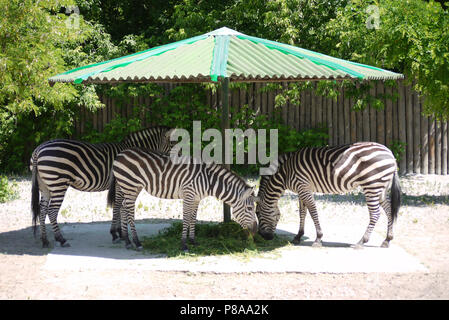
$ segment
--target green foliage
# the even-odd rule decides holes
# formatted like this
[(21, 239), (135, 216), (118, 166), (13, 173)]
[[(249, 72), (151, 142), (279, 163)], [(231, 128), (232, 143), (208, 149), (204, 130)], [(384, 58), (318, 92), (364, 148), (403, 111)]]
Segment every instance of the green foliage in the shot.
[(212, 224), (197, 223), (196, 227), (195, 236), (198, 246), (190, 245), (188, 254), (181, 250), (181, 243), (182, 223), (177, 222), (170, 227), (159, 232), (158, 235), (151, 237), (145, 237), (142, 242), (145, 251), (154, 254), (165, 254), (169, 257), (194, 257), (230, 254), (246, 257), (253, 256), (279, 248), (288, 245), (289, 241), (284, 238), (277, 236), (272, 240), (267, 241), (257, 234), (253, 237), (250, 235), (235, 222)]
[(65, 14), (58, 12), (65, 12), (65, 8), (73, 5), (74, 1), (12, 1), (0, 0), (0, 9), (2, 13), (0, 19), (0, 171), (22, 173), (27, 169), (32, 150), (43, 141), (55, 138), (71, 137), (74, 122), (79, 106), (85, 106), (93, 111), (104, 106), (98, 99), (96, 91), (105, 87), (64, 84), (55, 84), (52, 88), (46, 80), (51, 76), (75, 67), (100, 61), (124, 54), (130, 47), (132, 51), (139, 45), (129, 40), (117, 47), (111, 43), (110, 38), (101, 25), (86, 21), (78, 15), (76, 24), (72, 25)]
[(18, 198), (17, 184), (15, 181), (11, 182), (9, 180), (6, 176), (2, 175), (0, 175), (0, 203), (3, 203)]
[(393, 140), (391, 143), (391, 145), (389, 147), (393, 154), (396, 159), (397, 163), (401, 163), (400, 162), (406, 150), (407, 143), (397, 140)]
[[(346, 59), (393, 70), (404, 73), (409, 81), (415, 81), (414, 88), (425, 97), (425, 113), (434, 116), (439, 119), (449, 119), (449, 11), (440, 4), (433, 1), (411, 0), (404, 1), (386, 0), (375, 2), (367, 0), (351, 0), (345, 7), (338, 10), (335, 19), (330, 20), (326, 27), (325, 38), (336, 41), (335, 46), (329, 47), (330, 54)], [(367, 28), (367, 22), (373, 13), (366, 10), (368, 6), (373, 4), (377, 6), (379, 13), (379, 28)]]

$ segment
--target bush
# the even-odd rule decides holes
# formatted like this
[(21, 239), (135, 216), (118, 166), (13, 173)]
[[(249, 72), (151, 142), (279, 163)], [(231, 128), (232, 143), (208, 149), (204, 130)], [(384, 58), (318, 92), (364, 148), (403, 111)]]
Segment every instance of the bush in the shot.
[(15, 181), (11, 182), (10, 182), (6, 176), (2, 175), (0, 175), (0, 203), (3, 203), (18, 198), (18, 196), (17, 185)]

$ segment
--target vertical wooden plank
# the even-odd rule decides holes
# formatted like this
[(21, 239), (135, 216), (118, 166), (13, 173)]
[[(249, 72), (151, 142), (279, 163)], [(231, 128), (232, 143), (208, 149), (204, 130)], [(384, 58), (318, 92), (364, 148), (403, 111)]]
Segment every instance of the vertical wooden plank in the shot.
[[(374, 142), (378, 141), (377, 138), (377, 112), (373, 105), (374, 104), (370, 105), (370, 125), (369, 123), (370, 129), (370, 140)], [(370, 94), (373, 98), (376, 94), (376, 91), (377, 81), (372, 81), (370, 85)]]
[(305, 90), (304, 92), (304, 96), (305, 98), (303, 106), (304, 106), (304, 129), (309, 129), (310, 127), (310, 123), (311, 119), (310, 114), (310, 94), (309, 90)]
[(447, 175), (448, 173), (448, 122), (444, 122), (442, 125), (442, 169), (441, 174), (443, 175)]
[(315, 128), (316, 126), (316, 101), (314, 93), (314, 92), (313, 88), (312, 90), (309, 90), (310, 94), (310, 120), (311, 128)]
[(253, 90), (254, 96), (254, 101), (255, 107), (258, 111), (258, 114), (263, 114), (263, 112), (261, 102), (261, 98), (260, 87), (261, 87), (260, 83), (254, 83), (254, 92)]
[[(98, 119), (100, 111), (100, 109), (96, 110), (97, 111), (92, 112), (92, 125), (93, 129), (98, 130)], [(85, 108), (84, 107), (83, 113), (86, 113), (87, 109)], [(99, 100), (102, 101), (103, 103), (103, 100)], [(104, 99), (103, 97), (102, 99)]]
[(371, 141), (370, 136), (370, 110), (369, 106), (366, 106), (362, 112), (362, 123), (363, 137), (363, 141)]
[(344, 139), (345, 137), (345, 131), (344, 104), (344, 93), (343, 88), (339, 88), (339, 95), (337, 100), (338, 126), (338, 144), (341, 144), (340, 145), (345, 143)]
[(428, 117), (422, 116), (421, 114), (420, 140), (421, 148), (421, 173), (424, 174), (428, 174), (429, 166), (429, 159), (428, 148), (429, 150), (428, 141)]
[(323, 124), (322, 99), (323, 101), (322, 96), (318, 95), (316, 90), (317, 86), (317, 84), (315, 81), (315, 88), (314, 92), (315, 100), (316, 120), (316, 126), (322, 126)]
[[(268, 93), (266, 92), (261, 92), (261, 97), (262, 113), (266, 115), (267, 115), (267, 119), (270, 119), (271, 117), (272, 116), (268, 114)], [(265, 85), (263, 83), (261, 86), (262, 91), (263, 90)]]
[[(357, 124), (356, 133), (356, 137), (357, 141), (363, 141), (363, 115), (362, 111), (356, 111), (356, 120)], [(351, 105), (354, 105), (355, 103), (355, 99), (351, 98)]]
[[(385, 145), (385, 111), (386, 107), (384, 104), (384, 108), (382, 110), (378, 110), (377, 113), (377, 141), (380, 143)], [(385, 87), (383, 82), (378, 82), (376, 91), (378, 95), (383, 94), (384, 94)]]
[[(392, 105), (392, 101), (390, 98), (386, 98), (385, 101), (385, 132), (385, 143), (387, 147), (391, 147), (392, 142), (393, 138), (392, 129), (392, 109), (393, 109)], [(391, 96), (392, 92), (392, 88), (388, 86), (385, 88), (385, 92), (387, 96)]]
[(301, 100), (298, 106), (298, 104), (291, 104), (292, 107), (294, 112), (294, 126), (297, 132), (300, 128), (300, 108)]
[(413, 148), (414, 152), (414, 156), (413, 167), (415, 173), (419, 174), (421, 173), (420, 166), (421, 168), (420, 145), (420, 128), (421, 110), (421, 106), (417, 92), (414, 91), (413, 96), (413, 102), (414, 108), (413, 106), (414, 116), (414, 129), (413, 133), (414, 137), (414, 146)]
[(326, 98), (322, 96), (321, 97), (321, 103), (322, 115), (322, 120), (321, 120), (324, 126), (328, 127), (327, 116), (327, 111)]
[(332, 116), (333, 128), (332, 139), (333, 143), (332, 143), (334, 146), (338, 145), (338, 107), (337, 109), (338, 103), (338, 98), (336, 99), (332, 99)]
[(413, 148), (413, 96), (411, 86), (407, 84), (406, 89), (406, 96), (405, 94), (406, 102), (406, 111), (407, 139), (406, 143), (407, 143), (406, 153), (407, 161), (407, 173), (413, 173), (413, 161), (414, 157)]
[[(398, 122), (399, 140), (404, 143), (408, 142), (407, 141), (406, 128), (406, 108), (405, 89), (404, 82), (400, 79), (398, 86), (398, 91), (399, 95), (398, 100)], [(401, 158), (400, 165), (399, 163), (400, 174), (405, 174), (407, 171), (406, 152), (403, 153)], [(427, 134), (426, 137), (427, 139)]]
[(300, 118), (299, 124), (300, 123), (299, 127), (299, 131), (303, 131), (305, 128), (305, 104), (306, 106), (305, 92), (301, 90), (300, 97)]
[(152, 115), (152, 111), (153, 111), (150, 106), (151, 104), (151, 99), (149, 96), (145, 96), (144, 98), (144, 102), (146, 106), (146, 111), (144, 117), (144, 123), (145, 127), (148, 127), (152, 125), (152, 120), (153, 116)]
[[(399, 141), (399, 128), (398, 121), (399, 123), (398, 114), (398, 108), (399, 100), (397, 97), (392, 103), (393, 108), (392, 113), (392, 126), (393, 132), (392, 132), (394, 141)], [(398, 81), (396, 81), (396, 86), (392, 89), (392, 93), (393, 93), (398, 96), (399, 85)]]
[(345, 92), (343, 92), (343, 103), (344, 123), (344, 143), (347, 144), (351, 142), (351, 109), (350, 102), (349, 98)]
[(441, 137), (442, 131), (441, 122), (436, 120), (435, 125), (435, 132), (436, 130), (435, 137), (436, 141), (435, 144), (435, 174), (440, 175), (441, 175), (441, 164), (442, 154), (441, 156), (442, 148), (442, 135)]
[(273, 90), (271, 90), (268, 92), (267, 99), (267, 110), (269, 114), (271, 119), (275, 118), (274, 117), (274, 104), (275, 94)]
[(435, 172), (435, 120), (431, 118), (429, 118), (429, 170), (429, 174), (434, 174)]
[[(353, 143), (357, 141), (357, 123), (356, 110), (355, 112), (351, 106), (350, 111), (350, 142)], [(350, 100), (348, 98), (348, 105), (350, 104)], [(376, 127), (375, 124), (374, 127)]]
[(332, 103), (333, 99), (327, 98), (324, 100), (326, 101), (327, 117), (328, 134), (329, 134), (328, 144), (331, 146), (333, 145), (333, 132), (334, 128), (333, 121), (333, 107)]

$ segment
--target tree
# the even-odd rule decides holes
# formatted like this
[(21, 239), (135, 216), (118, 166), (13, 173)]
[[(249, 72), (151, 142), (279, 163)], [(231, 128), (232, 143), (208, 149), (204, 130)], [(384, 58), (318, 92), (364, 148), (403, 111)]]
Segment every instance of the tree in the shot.
[(327, 23), (325, 38), (335, 40), (335, 47), (331, 47), (330, 54), (351, 60), (397, 71), (405, 74), (409, 82), (415, 81), (414, 87), (424, 98), (425, 113), (441, 120), (449, 120), (449, 11), (439, 3), (433, 1), (425, 2), (421, 0), (406, 0), (402, 1), (384, 0), (377, 2), (365, 0), (351, 0), (345, 7), (338, 10), (336, 17)]
[(94, 109), (102, 106), (97, 97), (94, 87), (86, 87), (67, 84), (57, 84), (50, 86), (47, 79), (51, 76), (81, 65), (103, 60), (122, 53), (117, 47), (110, 43), (110, 39), (100, 26), (84, 21), (81, 16), (74, 16), (75, 21), (68, 19), (64, 9), (75, 4), (68, 0), (63, 1), (51, 0), (44, 1), (24, 0), (0, 0), (0, 9), (2, 13), (0, 19), (0, 169), (8, 171), (20, 171), (24, 163), (28, 162), (32, 149), (43, 140), (69, 135), (73, 129), (73, 121), (78, 105), (87, 105)]

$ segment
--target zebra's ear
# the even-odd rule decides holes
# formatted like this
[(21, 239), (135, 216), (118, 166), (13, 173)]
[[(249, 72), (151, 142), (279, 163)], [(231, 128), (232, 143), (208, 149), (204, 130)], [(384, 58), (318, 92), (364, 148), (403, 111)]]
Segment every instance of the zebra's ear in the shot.
[(176, 128), (173, 128), (171, 129), (167, 131), (166, 131), (165, 136), (169, 141), (170, 139), (171, 134), (175, 131), (173, 130), (176, 130)]
[(240, 200), (242, 201), (246, 199), (252, 195), (253, 191), (252, 187), (245, 190), (246, 191), (241, 192), (240, 196)]

